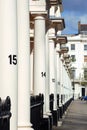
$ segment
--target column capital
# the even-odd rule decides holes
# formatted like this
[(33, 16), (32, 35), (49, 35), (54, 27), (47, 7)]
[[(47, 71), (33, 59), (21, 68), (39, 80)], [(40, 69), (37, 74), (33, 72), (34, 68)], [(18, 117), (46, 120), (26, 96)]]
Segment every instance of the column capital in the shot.
[(39, 12), (35, 12), (37, 11), (33, 12), (30, 12), (30, 28), (33, 29), (34, 29), (34, 22), (36, 17), (41, 18), (39, 17), (44, 17), (42, 18), (47, 19), (47, 11)]
[(67, 58), (65, 61), (65, 64), (69, 64), (70, 63), (70, 59)]
[(60, 7), (60, 11), (63, 12), (63, 9), (62, 0), (48, 0), (49, 3), (48, 6), (50, 8), (53, 6), (55, 6), (55, 9), (58, 5)]
[(64, 53), (63, 55), (64, 59), (66, 59), (70, 58), (70, 55), (68, 53)]
[(65, 36), (56, 36), (56, 42), (60, 44), (66, 44), (67, 42), (67, 37)]
[(58, 0), (59, 5), (63, 4), (62, 3), (62, 0)]
[(54, 42), (54, 47), (56, 47), (56, 36), (50, 36), (49, 39), (50, 41)]
[(30, 13), (30, 20), (33, 21), (34, 21), (35, 17), (41, 16), (45, 18), (47, 17), (47, 11), (34, 11), (36, 12), (32, 11)]
[(49, 36), (49, 40), (57, 41), (56, 40), (56, 36)]
[(49, 0), (50, 5), (53, 6), (60, 4), (62, 4), (62, 0)]
[(58, 31), (59, 29), (60, 31), (64, 29), (65, 27), (65, 23), (63, 18), (59, 18), (55, 17), (53, 18), (51, 18), (47, 19), (48, 27), (48, 29), (53, 28), (54, 28)]
[(67, 47), (61, 47), (60, 50), (60, 54), (63, 54), (68, 52), (69, 50), (69, 48)]
[(60, 50), (55, 52), (59, 53), (59, 55), (60, 57), (64, 55), (65, 52), (66, 54), (69, 50), (69, 48), (67, 47), (61, 47), (60, 45)]

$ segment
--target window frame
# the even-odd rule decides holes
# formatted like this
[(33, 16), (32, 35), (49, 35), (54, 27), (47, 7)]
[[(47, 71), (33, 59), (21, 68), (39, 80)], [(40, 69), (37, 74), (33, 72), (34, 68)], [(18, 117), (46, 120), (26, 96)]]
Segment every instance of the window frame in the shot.
[(71, 50), (75, 50), (75, 44), (71, 44)]
[(86, 51), (87, 49), (87, 44), (84, 44), (84, 51)]

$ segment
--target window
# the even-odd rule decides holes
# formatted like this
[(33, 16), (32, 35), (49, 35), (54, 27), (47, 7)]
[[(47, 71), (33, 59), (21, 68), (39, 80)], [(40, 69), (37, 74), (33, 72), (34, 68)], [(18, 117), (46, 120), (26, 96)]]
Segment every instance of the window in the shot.
[(75, 50), (75, 44), (71, 44), (71, 50)]
[(84, 68), (84, 79), (87, 80), (87, 68)]
[(71, 55), (72, 61), (73, 62), (77, 61), (76, 60), (75, 55)]
[(84, 62), (87, 62), (87, 55), (84, 55)]
[(75, 79), (76, 71), (74, 70), (72, 70), (71, 77), (73, 79)]
[(87, 50), (87, 45), (84, 45), (84, 50)]

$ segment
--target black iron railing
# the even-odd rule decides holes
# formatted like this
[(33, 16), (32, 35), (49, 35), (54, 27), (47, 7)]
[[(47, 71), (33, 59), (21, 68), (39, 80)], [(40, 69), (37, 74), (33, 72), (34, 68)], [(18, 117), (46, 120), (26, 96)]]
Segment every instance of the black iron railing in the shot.
[(50, 94), (49, 100), (50, 98), (49, 104), (50, 102), (50, 107), (51, 113), (53, 111), (54, 99), (54, 94)]
[(10, 111), (11, 107), (11, 103), (10, 98), (8, 95), (7, 98), (4, 100), (3, 101), (0, 97), (0, 130), (10, 130), (10, 121), (11, 113)]
[(32, 95), (30, 99), (31, 105), (30, 103), (31, 109), (31, 122), (33, 125), (34, 130), (40, 130), (41, 122), (41, 121), (43, 117), (43, 110), (44, 98), (43, 94), (38, 94), (40, 95), (33, 96)]

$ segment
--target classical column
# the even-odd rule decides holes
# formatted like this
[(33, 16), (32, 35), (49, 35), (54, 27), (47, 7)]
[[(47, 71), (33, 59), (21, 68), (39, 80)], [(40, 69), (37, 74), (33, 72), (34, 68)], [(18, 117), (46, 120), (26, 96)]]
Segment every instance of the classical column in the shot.
[(30, 93), (33, 94), (33, 88), (34, 90), (33, 85), (33, 59), (34, 61), (33, 56), (33, 46), (34, 44), (32, 40), (30, 43), (31, 44), (30, 47)]
[(51, 37), (49, 40), (49, 72), (50, 82), (49, 80), (50, 84), (50, 94), (54, 93), (52, 94), (54, 94), (54, 110), (57, 110), (57, 98), (56, 85), (56, 81), (55, 68), (55, 42)]
[(60, 55), (59, 57), (60, 53), (59, 55), (60, 49), (60, 43), (57, 43), (56, 46), (56, 51), (57, 61), (56, 59), (57, 63), (57, 94), (60, 94), (60, 63), (59, 65), (60, 61)]
[[(55, 45), (55, 48), (54, 48), (54, 68), (55, 70), (54, 70), (55, 71), (55, 91), (54, 91), (55, 92), (55, 95), (54, 95), (55, 100), (54, 103), (56, 103), (54, 104), (55, 105), (55, 108), (57, 110), (57, 53), (56, 53), (56, 45)], [(55, 43), (56, 44), (56, 43)]]
[(64, 62), (62, 68), (63, 66), (63, 71), (62, 69), (63, 73), (62, 71), (63, 75), (62, 73), (63, 77), (62, 75), (63, 79), (63, 106), (65, 102), (65, 69), (64, 65), (65, 65)]
[(65, 103), (67, 101), (66, 96), (67, 98), (66, 94), (67, 96), (67, 71), (65, 69)]
[(49, 115), (50, 114), (50, 110), (49, 107), (50, 109), (49, 102), (49, 98), (50, 92), (49, 79), (49, 42), (48, 35), (48, 31), (47, 29), (46, 36), (46, 87), (45, 91), (46, 97), (46, 111)]
[(19, 0), (17, 1), (18, 13), (18, 130), (29, 130), (33, 128), (31, 128), (30, 117), (30, 68), (29, 70), (30, 64), (30, 50), (29, 33), (29, 5), (28, 0)]
[(0, 0), (0, 96), (3, 100), (4, 99), (8, 96), (10, 97), (11, 101), (11, 111), (12, 115), (10, 121), (10, 130), (17, 130), (17, 98), (17, 66), (17, 20), (16, 9), (17, 11), (16, 4), (16, 0)]
[(49, 17), (55, 17), (55, 6), (52, 6), (52, 4), (49, 10)]
[(69, 94), (68, 87), (69, 87), (68, 80), (68, 72), (66, 73), (67, 77), (67, 102), (68, 100), (68, 92)]
[(60, 76), (59, 80), (60, 80), (59, 93), (59, 107), (61, 107), (62, 106), (61, 101), (62, 88), (62, 64), (61, 57), (60, 55), (59, 62), (59, 69), (60, 67), (59, 72)]
[[(45, 44), (46, 40), (45, 42), (45, 18), (42, 16), (36, 16), (34, 20), (35, 20), (35, 26), (34, 30), (35, 28), (34, 37), (34, 95), (38, 95), (40, 93), (44, 94), (44, 102), (45, 102), (45, 91), (46, 87), (45, 89), (46, 79), (46, 66), (45, 61), (46, 63), (45, 59), (46, 55), (45, 54), (46, 45)], [(45, 104), (44, 105), (44, 111), (45, 113), (45, 108), (46, 108)]]
[[(61, 69), (60, 72), (60, 81), (61, 93), (61, 98), (62, 100), (63, 90), (63, 83), (64, 85), (63, 80), (63, 63), (62, 59), (63, 61), (63, 56), (61, 54), (61, 58), (60, 69)], [(62, 103), (61, 106), (63, 103), (63, 99), (61, 103)]]
[(57, 5), (55, 11), (55, 17), (61, 17), (61, 10), (59, 5)]

